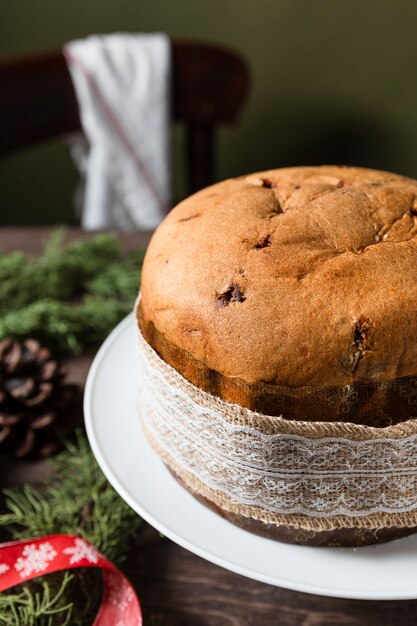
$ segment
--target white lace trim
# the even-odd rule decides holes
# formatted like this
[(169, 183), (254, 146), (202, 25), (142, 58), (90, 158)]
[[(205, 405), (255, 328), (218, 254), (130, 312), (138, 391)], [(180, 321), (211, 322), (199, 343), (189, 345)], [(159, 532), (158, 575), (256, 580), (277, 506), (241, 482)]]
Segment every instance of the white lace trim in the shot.
[(173, 370), (161, 360), (139, 334), (139, 407), (144, 426), (161, 449), (171, 456), (177, 464), (210, 488), (225, 494), (236, 503), (257, 506), (274, 513), (285, 514), (302, 514), (315, 517), (329, 517), (338, 515), (363, 516), (375, 513), (404, 513), (417, 508), (417, 434), (396, 438), (375, 438), (356, 440), (339, 437), (310, 438), (294, 434), (280, 433), (268, 434), (258, 429), (231, 423), (215, 408), (222, 404), (230, 414), (235, 406), (213, 398), (212, 407), (207, 406), (207, 394), (192, 385), (193, 397), (188, 392), (191, 385), (175, 372), (177, 381), (173, 382)]

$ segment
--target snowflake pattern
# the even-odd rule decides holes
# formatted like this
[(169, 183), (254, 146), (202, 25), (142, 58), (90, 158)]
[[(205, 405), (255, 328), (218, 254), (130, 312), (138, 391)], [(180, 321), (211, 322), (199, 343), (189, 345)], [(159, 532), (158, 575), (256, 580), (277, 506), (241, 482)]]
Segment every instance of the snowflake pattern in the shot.
[(0, 575), (1, 575), (7, 572), (10, 568), (6, 563), (0, 563)]
[(50, 562), (55, 559), (57, 553), (49, 542), (45, 542), (38, 545), (34, 544), (29, 544), (24, 547), (22, 554), (17, 560), (15, 564), (15, 569), (20, 573), (21, 579), (34, 573), (39, 573), (45, 570)]
[(118, 608), (121, 611), (125, 611), (134, 598), (134, 595), (132, 590), (126, 583), (123, 578), (119, 577), (110, 572), (107, 577), (108, 591), (109, 589), (108, 600), (111, 605)]
[(70, 564), (74, 564), (79, 562), (84, 559), (91, 563), (97, 563), (101, 555), (96, 549), (81, 538), (76, 538), (73, 546), (64, 549), (63, 553), (70, 555)]
[(351, 385), (346, 385), (343, 387), (338, 388), (336, 394), (329, 398), (329, 406), (336, 411), (337, 415), (343, 414), (347, 414), (350, 410), (354, 404), (358, 403), (358, 392), (354, 391)]

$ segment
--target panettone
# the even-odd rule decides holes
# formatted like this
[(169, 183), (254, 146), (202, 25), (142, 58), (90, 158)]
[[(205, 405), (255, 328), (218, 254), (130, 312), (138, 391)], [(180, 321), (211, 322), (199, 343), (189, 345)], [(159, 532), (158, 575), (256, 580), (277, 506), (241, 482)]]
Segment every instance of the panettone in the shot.
[[(394, 174), (367, 169), (337, 166), (284, 168), (236, 178), (209, 187), (180, 203), (158, 228), (149, 245), (142, 272), (142, 296), (136, 312), (141, 335), (160, 358), (197, 389), (231, 405), (237, 405), (257, 413), (290, 421), (355, 424), (364, 433), (393, 428), (417, 415), (417, 181)], [(349, 540), (346, 524), (307, 533), (309, 537), (284, 525), (220, 509), (233, 522), (269, 536), (304, 542), (358, 544), (411, 532), (413, 526), (353, 529)], [(185, 486), (210, 505), (210, 499), (186, 482)]]

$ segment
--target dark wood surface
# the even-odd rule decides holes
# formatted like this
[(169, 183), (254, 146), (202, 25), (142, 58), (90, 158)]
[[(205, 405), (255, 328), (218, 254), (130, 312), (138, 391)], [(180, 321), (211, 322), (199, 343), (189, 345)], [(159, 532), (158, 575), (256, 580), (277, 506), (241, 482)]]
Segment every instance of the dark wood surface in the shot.
[[(295, 592), (256, 582), (218, 567), (188, 552), (161, 535), (145, 523), (138, 535), (137, 542), (130, 555), (124, 569), (136, 588), (143, 609), (145, 626), (332, 626), (415, 626), (417, 622), (417, 601), (377, 602), (357, 601), (323, 597)], [(20, 249), (36, 254), (48, 230), (38, 229), (0, 229), (0, 251)], [(37, 480), (45, 474), (47, 467), (44, 462), (24, 462), (1, 467), (0, 484), (7, 485)], [(71, 379), (84, 382), (93, 354), (89, 354), (69, 361)], [(124, 245), (130, 250), (144, 245), (149, 237), (146, 233), (124, 237)], [(69, 237), (77, 236), (80, 232), (72, 228)]]
[[(249, 89), (249, 71), (245, 60), (241, 55), (223, 46), (186, 41), (172, 41), (172, 118), (185, 124), (187, 132), (185, 147), (188, 192), (191, 193), (213, 183), (214, 165), (213, 138), (215, 129), (219, 124), (230, 124), (236, 121)], [(61, 51), (2, 61), (0, 65), (0, 87), (2, 95), (0, 102), (0, 156), (5, 156), (13, 151), (41, 141), (80, 130), (81, 124), (78, 111), (78, 105), (65, 59)]]

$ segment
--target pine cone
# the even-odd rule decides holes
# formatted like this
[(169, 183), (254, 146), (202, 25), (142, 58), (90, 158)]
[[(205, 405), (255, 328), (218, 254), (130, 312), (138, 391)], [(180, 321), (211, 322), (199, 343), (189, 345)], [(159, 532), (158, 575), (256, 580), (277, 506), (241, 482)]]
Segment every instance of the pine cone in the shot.
[(43, 457), (50, 456), (61, 447), (59, 435), (68, 430), (68, 417), (70, 409), (74, 409), (77, 386), (64, 383), (65, 373), (60, 363), (53, 357), (48, 349), (40, 346), (39, 342), (33, 339), (28, 339), (22, 343), (8, 338), (0, 341), (0, 451), (13, 451), (16, 457), (37, 456)]

